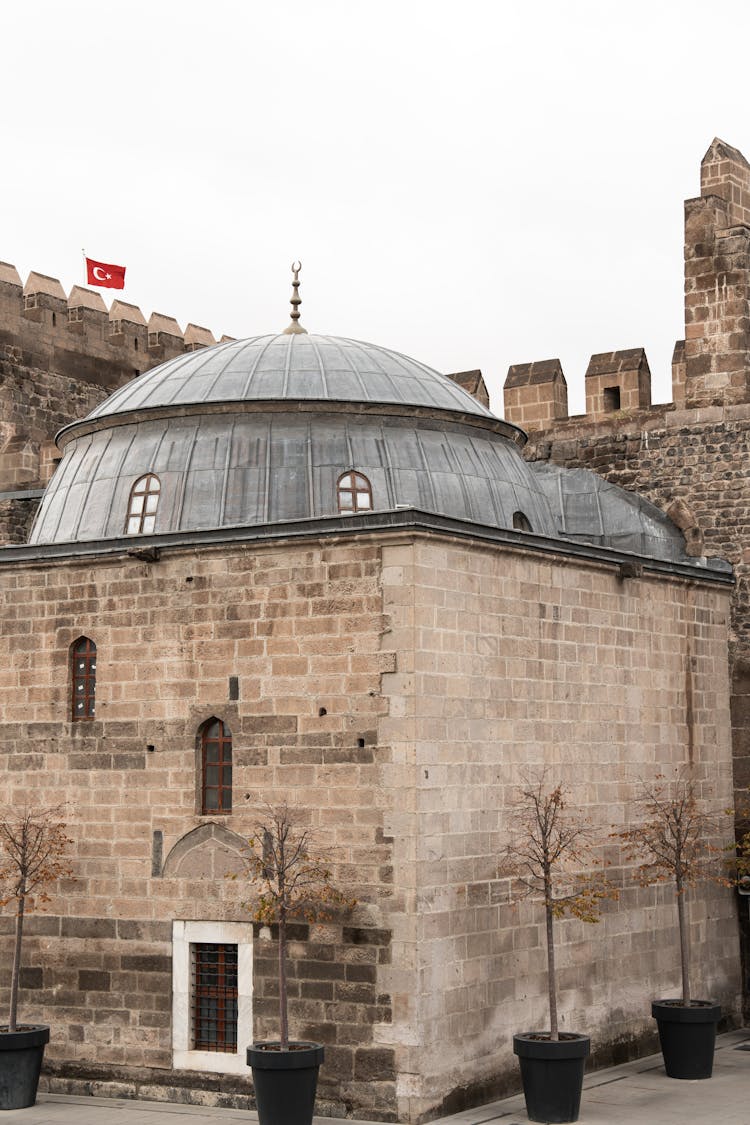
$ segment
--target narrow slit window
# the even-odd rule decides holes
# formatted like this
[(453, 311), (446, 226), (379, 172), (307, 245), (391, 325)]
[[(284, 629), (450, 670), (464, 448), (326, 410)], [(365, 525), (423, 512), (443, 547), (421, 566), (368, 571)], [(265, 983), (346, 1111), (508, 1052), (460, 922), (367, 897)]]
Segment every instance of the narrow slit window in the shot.
[(96, 644), (88, 638), (82, 637), (71, 646), (72, 697), (71, 716), (73, 721), (93, 720), (95, 716), (96, 667)]
[(191, 945), (192, 979), (192, 1049), (197, 1050), (234, 1053), (237, 1049), (238, 999), (238, 946), (230, 944), (196, 943)]
[(364, 511), (371, 511), (373, 507), (372, 496), (372, 487), (367, 477), (360, 473), (351, 470), (340, 477), (337, 484), (337, 491), (338, 509), (341, 514), (352, 514)]
[(523, 511), (518, 510), (513, 513), (512, 520), (512, 525), (514, 529), (532, 533), (533, 529), (531, 523)]
[(230, 729), (220, 720), (214, 719), (208, 721), (203, 727), (201, 736), (202, 785), (201, 814), (206, 815), (232, 813), (232, 738)]
[(159, 478), (155, 475), (149, 473), (138, 479), (132, 487), (130, 495), (126, 525), (126, 535), (133, 535), (150, 534), (154, 532), (156, 515), (161, 489)]

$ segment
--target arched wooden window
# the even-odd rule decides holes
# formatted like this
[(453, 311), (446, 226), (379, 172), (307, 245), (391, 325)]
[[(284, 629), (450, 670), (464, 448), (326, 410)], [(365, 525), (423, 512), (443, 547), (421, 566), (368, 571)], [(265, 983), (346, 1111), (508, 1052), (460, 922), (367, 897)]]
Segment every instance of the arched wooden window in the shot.
[(161, 488), (159, 479), (156, 475), (149, 473), (139, 478), (134, 484), (131, 490), (129, 501), (126, 525), (126, 534), (130, 535), (151, 534), (155, 528), (155, 519)]
[(71, 716), (73, 721), (92, 720), (95, 716), (96, 662), (96, 644), (87, 637), (80, 637), (71, 647)]
[(204, 725), (201, 731), (201, 811), (203, 815), (232, 812), (232, 736), (228, 726), (218, 719), (210, 719)]
[(373, 506), (372, 501), (372, 488), (370, 482), (363, 474), (354, 471), (350, 471), (341, 475), (337, 483), (337, 491), (338, 509), (341, 514), (352, 514), (363, 511), (371, 511)]
[(514, 529), (529, 532), (533, 531), (532, 525), (525, 514), (519, 510), (513, 513), (512, 520), (512, 525)]

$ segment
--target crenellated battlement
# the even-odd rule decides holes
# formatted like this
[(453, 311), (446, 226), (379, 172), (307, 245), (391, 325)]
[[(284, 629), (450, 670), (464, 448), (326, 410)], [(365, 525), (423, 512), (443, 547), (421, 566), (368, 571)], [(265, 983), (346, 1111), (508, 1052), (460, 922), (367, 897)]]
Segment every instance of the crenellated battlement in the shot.
[[(634, 348), (592, 355), (585, 373), (586, 415), (568, 415), (567, 384), (560, 360), (556, 358), (510, 366), (504, 387), (505, 418), (530, 432), (546, 430), (572, 419), (579, 423), (598, 422), (608, 417), (628, 417), (651, 408), (651, 373), (644, 348)], [(684, 387), (684, 341), (678, 341), (675, 346), (672, 363), (673, 385), (675, 389)]]
[[(701, 163), (701, 196), (685, 201), (685, 338), (676, 342), (672, 359), (673, 409), (733, 408), (750, 403), (750, 165), (740, 151), (715, 137)], [(579, 424), (599, 422), (608, 417), (651, 410), (651, 374), (644, 349), (638, 348), (593, 355), (585, 374), (586, 414), (575, 419)], [(510, 366), (505, 384), (505, 418), (530, 431), (547, 430), (568, 420), (566, 382), (558, 359)]]
[[(30, 272), (24, 284), (14, 265), (0, 261), (0, 360), (84, 380), (111, 390), (167, 359), (217, 343), (210, 329), (191, 323), (183, 331), (174, 317), (153, 312), (148, 320), (137, 306), (115, 299), (108, 310), (100, 292), (76, 285), (66, 294), (59, 280), (36, 271)], [(233, 337), (222, 336), (222, 341)]]
[(0, 263), (0, 542), (25, 540), (41, 492), (60, 458), (53, 436), (61, 427), (85, 415), (121, 385), (166, 360), (217, 343), (210, 329), (191, 323), (183, 331), (174, 317), (155, 312), (147, 320), (140, 308), (116, 297), (109, 310), (100, 292), (75, 284), (67, 295), (58, 279), (33, 270), (23, 284), (14, 264)]

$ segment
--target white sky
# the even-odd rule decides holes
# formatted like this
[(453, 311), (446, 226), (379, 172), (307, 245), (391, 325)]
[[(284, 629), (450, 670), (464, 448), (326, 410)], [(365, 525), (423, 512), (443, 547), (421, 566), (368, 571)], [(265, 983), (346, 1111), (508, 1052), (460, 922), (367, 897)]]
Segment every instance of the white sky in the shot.
[[(748, 0), (649, 0), (526, 0), (382, 0), (367, 5), (356, 0), (150, 0), (36, 0), (2, 7), (0, 79), (2, 146), (0, 259), (60, 278), (65, 290), (84, 282), (81, 253), (128, 267), (125, 301), (210, 328), (218, 338), (280, 331), (288, 322), (291, 260), (302, 259), (302, 323), (308, 330), (363, 339), (405, 352), (445, 372), (481, 367), (498, 414), (508, 364), (560, 356), (569, 385), (572, 412), (583, 409), (583, 374), (592, 352), (644, 345), (652, 368), (655, 400), (670, 399), (669, 366), (674, 340), (682, 335), (682, 200), (699, 194), (699, 162), (715, 134), (750, 155), (746, 45), (750, 28)], [(108, 305), (116, 291), (100, 290)]]

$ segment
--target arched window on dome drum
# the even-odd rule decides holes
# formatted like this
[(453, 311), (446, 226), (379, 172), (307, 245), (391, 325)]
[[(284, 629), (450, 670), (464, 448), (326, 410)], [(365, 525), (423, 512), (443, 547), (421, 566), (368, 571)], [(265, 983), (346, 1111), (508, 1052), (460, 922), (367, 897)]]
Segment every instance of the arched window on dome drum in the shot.
[(513, 513), (512, 520), (512, 525), (514, 529), (529, 532), (533, 532), (532, 526), (526, 515), (522, 511), (518, 510)]
[(370, 482), (363, 474), (353, 471), (349, 471), (341, 476), (337, 483), (337, 493), (338, 509), (341, 514), (352, 514), (364, 511), (371, 511), (373, 506), (372, 499), (372, 488)]
[(207, 815), (232, 813), (232, 736), (228, 726), (216, 718), (207, 721), (203, 726), (201, 732), (201, 814)]
[(87, 637), (81, 637), (71, 645), (71, 721), (93, 720), (95, 716), (96, 657), (96, 644)]
[(128, 513), (125, 531), (127, 535), (149, 534), (154, 532), (156, 512), (160, 495), (161, 485), (159, 479), (156, 475), (149, 473), (139, 478), (134, 484), (131, 490), (128, 508)]

